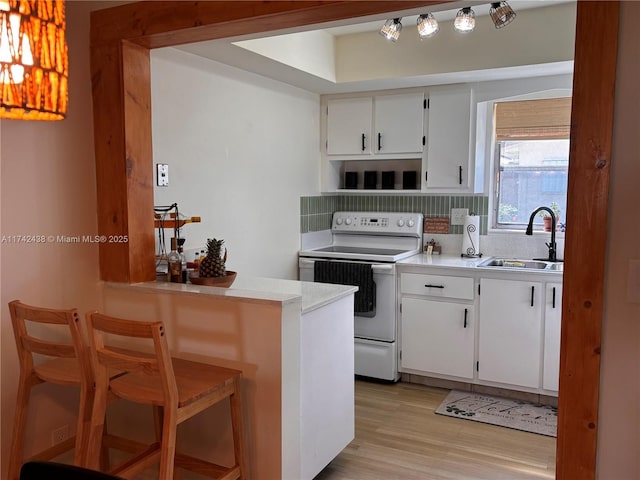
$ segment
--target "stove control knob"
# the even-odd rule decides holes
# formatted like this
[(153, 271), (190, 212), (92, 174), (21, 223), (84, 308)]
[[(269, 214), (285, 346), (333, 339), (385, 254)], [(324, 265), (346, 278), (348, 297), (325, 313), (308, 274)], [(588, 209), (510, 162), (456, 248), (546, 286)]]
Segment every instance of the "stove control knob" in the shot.
[(403, 219), (399, 219), (397, 222), (397, 225), (400, 227), (404, 226), (404, 221)]
[(343, 221), (344, 220), (340, 217), (339, 216), (336, 220), (336, 224), (338, 225), (342, 225)]
[(346, 218), (345, 221), (346, 225), (350, 225), (352, 222), (351, 218)]
[(409, 219), (411, 220), (408, 220), (407, 225), (409, 227), (413, 227), (415, 225), (415, 221), (413, 219)]

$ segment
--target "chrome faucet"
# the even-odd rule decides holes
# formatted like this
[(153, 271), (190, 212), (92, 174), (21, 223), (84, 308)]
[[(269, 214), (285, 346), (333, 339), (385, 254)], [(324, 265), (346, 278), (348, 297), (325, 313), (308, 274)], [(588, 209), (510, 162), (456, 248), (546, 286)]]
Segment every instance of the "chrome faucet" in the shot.
[(557, 259), (557, 250), (555, 238), (556, 222), (556, 218), (554, 213), (552, 209), (544, 206), (539, 207), (531, 213), (528, 225), (525, 234), (528, 235), (533, 235), (533, 222), (535, 217), (537, 213), (544, 210), (550, 214), (551, 218), (551, 239), (550, 243), (544, 243), (548, 248), (549, 254), (547, 259), (533, 259), (536, 260), (543, 260), (553, 262), (563, 261)]

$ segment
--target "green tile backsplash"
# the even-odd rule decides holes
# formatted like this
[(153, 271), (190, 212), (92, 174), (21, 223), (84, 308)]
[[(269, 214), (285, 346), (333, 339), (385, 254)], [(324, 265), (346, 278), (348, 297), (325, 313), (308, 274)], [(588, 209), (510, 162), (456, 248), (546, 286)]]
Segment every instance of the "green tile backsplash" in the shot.
[[(413, 196), (401, 195), (332, 195), (330, 196), (309, 196), (300, 198), (300, 233), (305, 233), (323, 230), (331, 228), (332, 215), (334, 211), (370, 211), (393, 212), (421, 212), (426, 217), (449, 217), (451, 208), (468, 208), (470, 213), (480, 215), (480, 235), (486, 235), (487, 231), (488, 207), (488, 196), (439, 196), (417, 195)], [(462, 234), (462, 226), (450, 226), (450, 234)]]

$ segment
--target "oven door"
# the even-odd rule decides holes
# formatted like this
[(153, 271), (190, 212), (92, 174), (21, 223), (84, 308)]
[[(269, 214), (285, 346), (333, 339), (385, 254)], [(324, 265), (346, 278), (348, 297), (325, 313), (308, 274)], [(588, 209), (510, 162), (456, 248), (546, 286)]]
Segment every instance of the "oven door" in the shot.
[[(373, 279), (376, 285), (376, 303), (374, 316), (354, 316), (354, 337), (359, 338), (389, 342), (393, 342), (396, 338), (396, 273), (395, 264), (380, 264), (372, 263)], [(306, 258), (300, 258), (300, 280), (314, 282), (314, 259)], [(354, 262), (358, 263), (370, 263), (368, 262)]]

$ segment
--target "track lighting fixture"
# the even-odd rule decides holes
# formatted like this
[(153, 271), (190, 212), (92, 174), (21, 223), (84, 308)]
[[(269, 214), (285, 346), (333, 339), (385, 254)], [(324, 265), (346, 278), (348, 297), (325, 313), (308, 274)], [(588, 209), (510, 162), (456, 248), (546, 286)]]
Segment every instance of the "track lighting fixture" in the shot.
[(436, 34), (439, 30), (439, 26), (437, 21), (432, 13), (427, 13), (419, 16), (417, 20), (417, 28), (419, 36), (422, 39), (430, 37)]
[(493, 21), (496, 28), (499, 29), (507, 25), (512, 22), (516, 18), (516, 14), (506, 1), (492, 2), (489, 14)]
[(457, 32), (464, 33), (472, 32), (475, 27), (475, 14), (471, 7), (464, 7), (458, 11), (454, 21), (454, 28)]
[[(504, 0), (497, 2), (491, 2), (490, 7), (489, 14), (496, 28), (499, 29), (511, 23), (515, 19), (516, 14), (508, 3)], [(475, 13), (471, 7), (463, 7), (457, 13), (453, 23), (455, 31), (462, 33), (472, 32), (475, 27)], [(421, 39), (432, 37), (439, 31), (439, 26), (438, 22), (432, 13), (418, 15), (417, 22), (416, 21), (418, 34)], [(393, 42), (397, 42), (402, 27), (401, 18), (395, 18), (386, 20), (386, 21), (379, 31), (380, 35)]]
[(380, 30), (380, 35), (391, 41), (395, 43), (398, 40), (401, 29), (402, 29), (401, 18), (397, 18), (393, 19), (387, 20)]

